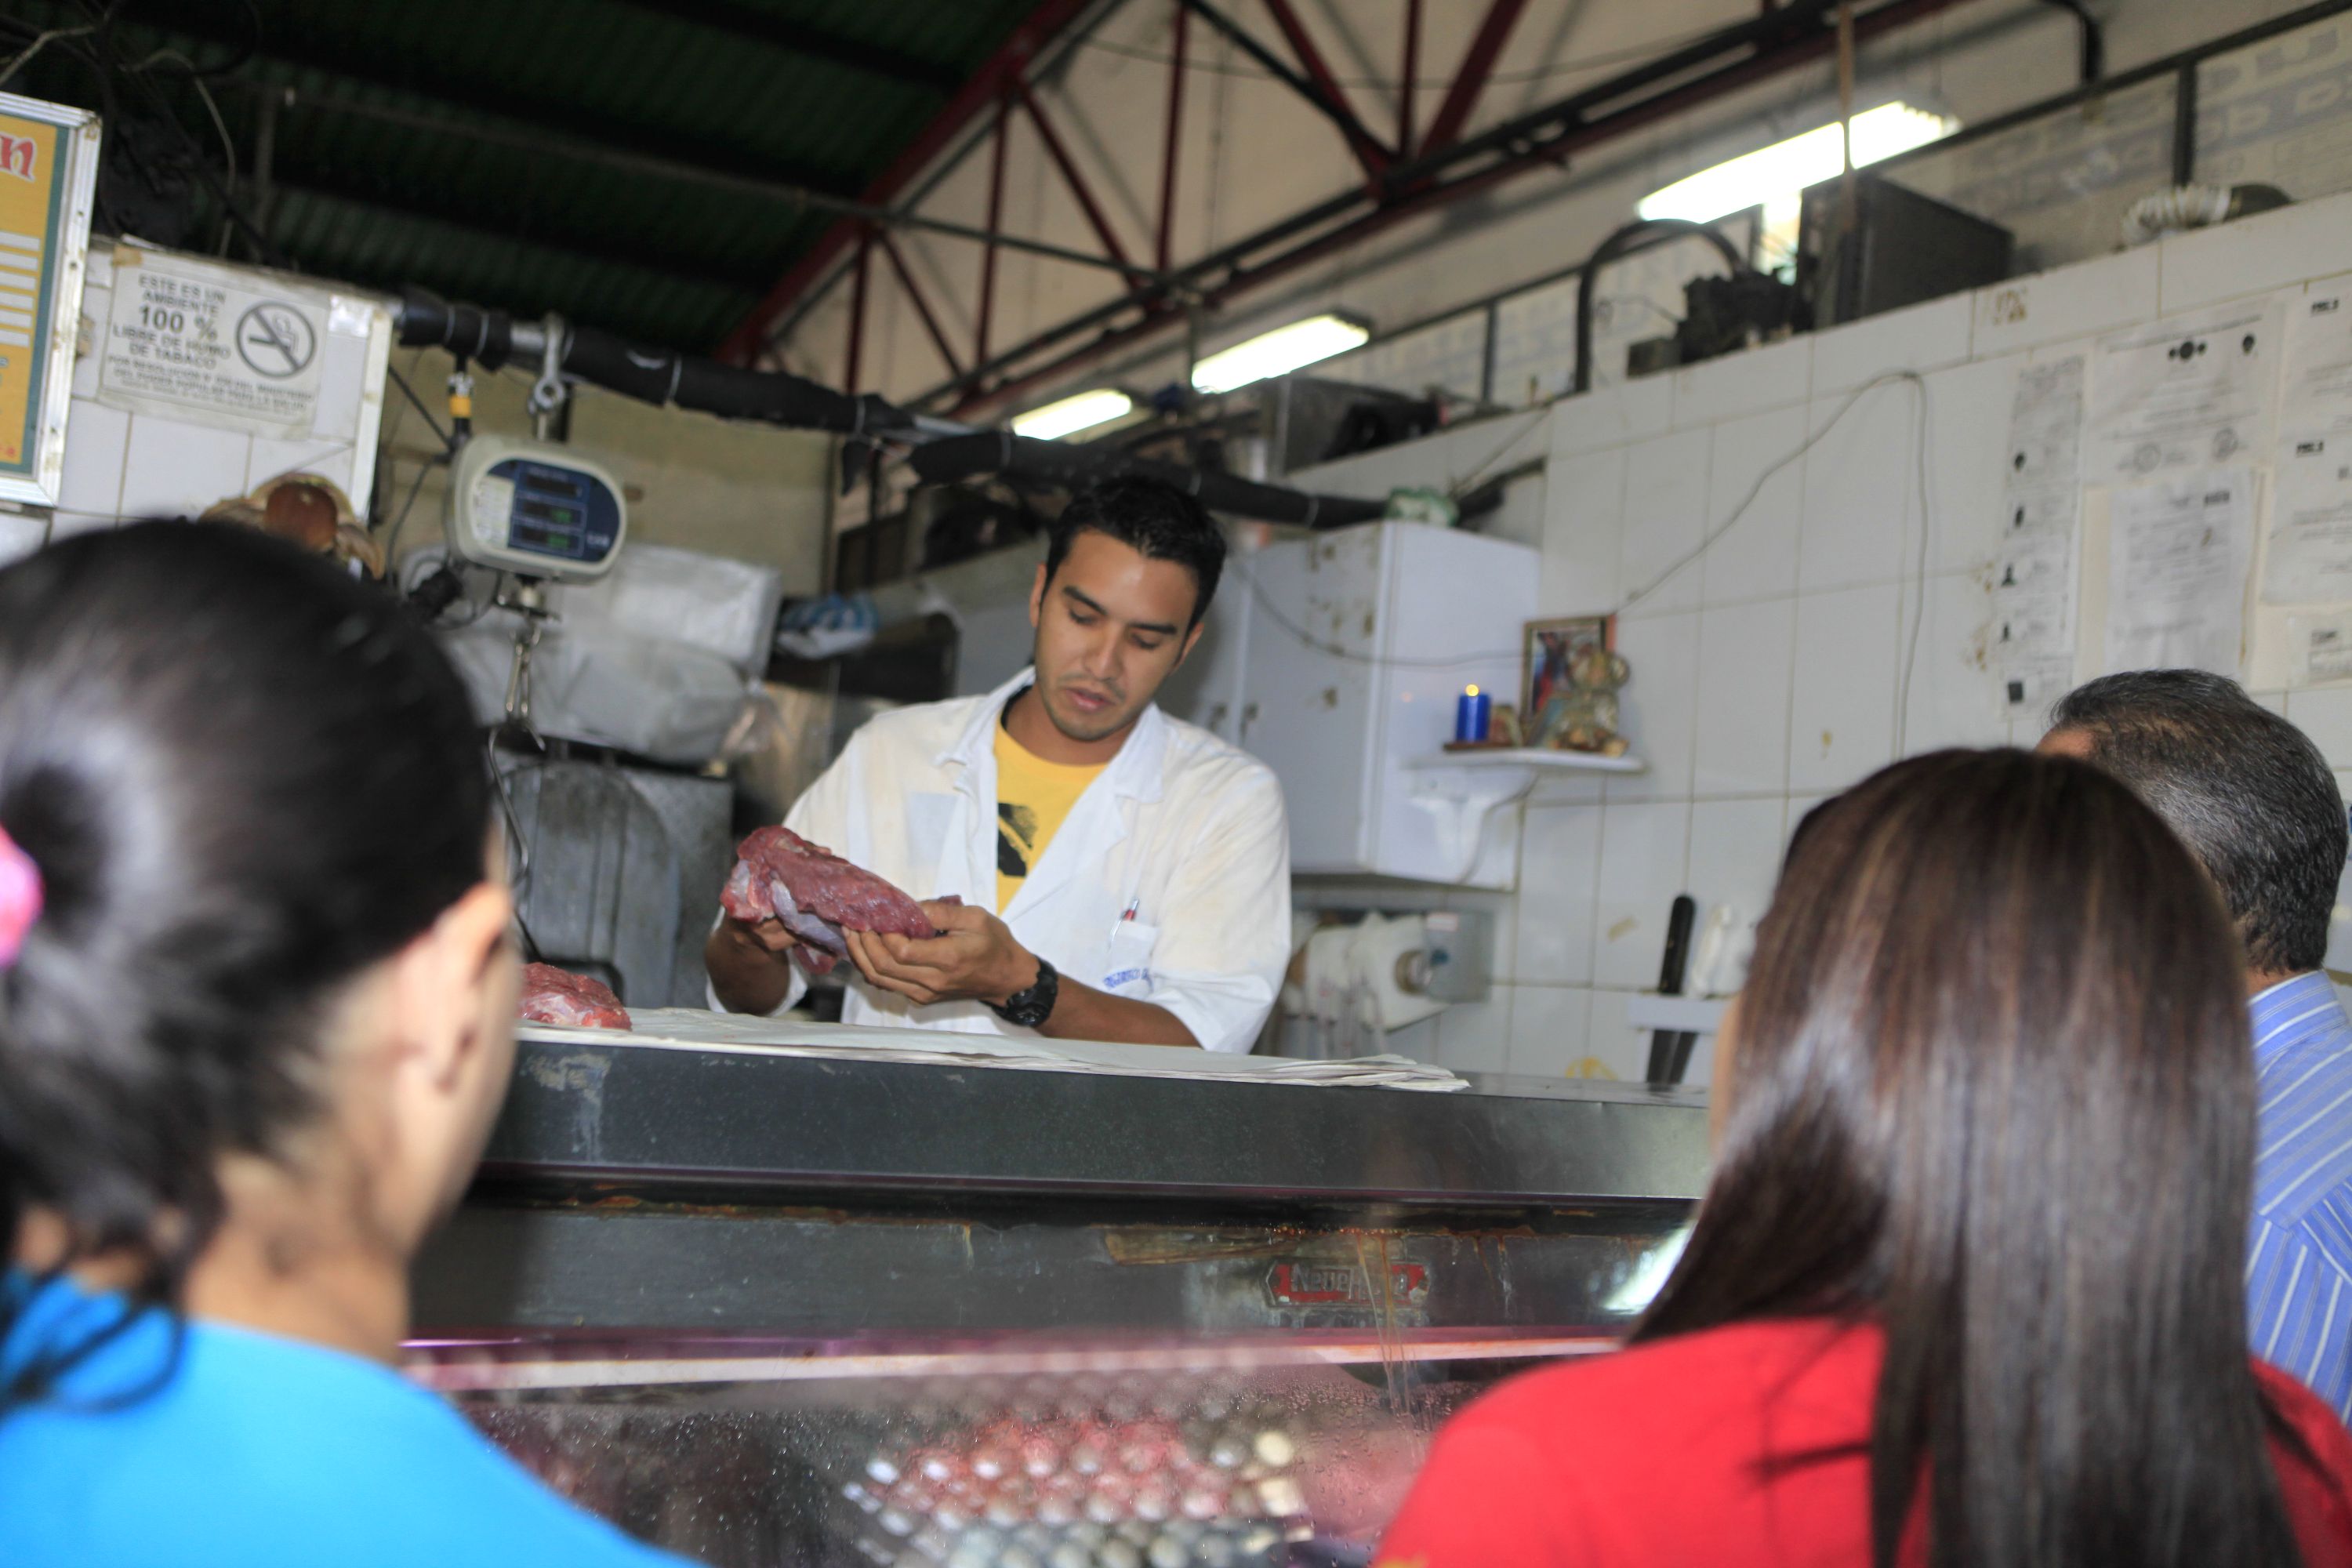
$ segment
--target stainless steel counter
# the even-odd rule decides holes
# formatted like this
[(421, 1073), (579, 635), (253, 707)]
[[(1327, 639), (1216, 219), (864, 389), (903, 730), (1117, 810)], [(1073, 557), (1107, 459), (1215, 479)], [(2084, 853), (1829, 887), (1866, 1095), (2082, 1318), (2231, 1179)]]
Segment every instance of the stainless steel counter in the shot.
[[(1363, 1326), (1386, 1310), (1410, 1328), (1601, 1329), (1639, 1305), (1624, 1293), (1702, 1189), (1706, 1157), (1703, 1100), (1633, 1089), (1488, 1079), (1460, 1093), (1179, 1080), (527, 1043), (480, 1181), (416, 1275), (419, 1324), (435, 1332), (536, 1329), (718, 1330), (792, 1336), (1034, 1331), (1222, 1332)], [(1392, 1285), (1384, 1293), (1366, 1249), (1388, 1253)]]
[(528, 1042), (484, 1173), (417, 1270), (414, 1374), (448, 1394), (515, 1457), (628, 1531), (720, 1568), (1035, 1568), (1044, 1563), (1296, 1568), (1362, 1563), (1410, 1482), (1436, 1424), (1496, 1378), (1541, 1358), (1602, 1349), (1655, 1290), (1704, 1175), (1706, 1110), (1694, 1096), (1487, 1079), (1459, 1093), (1160, 1079)]

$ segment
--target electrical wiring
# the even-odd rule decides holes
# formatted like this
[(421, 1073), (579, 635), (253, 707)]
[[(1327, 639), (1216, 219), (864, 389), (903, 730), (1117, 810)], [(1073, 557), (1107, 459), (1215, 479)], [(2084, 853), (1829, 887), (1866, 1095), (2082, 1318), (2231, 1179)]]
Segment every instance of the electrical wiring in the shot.
[(25, 67), (50, 43), (90, 34), (98, 30), (95, 24), (72, 27), (49, 29), (37, 34), (27, 47), (0, 67), (0, 86), (4, 86), (9, 79)]
[(228, 181), (233, 187), (239, 175), (239, 166), (234, 143), (215, 100), (205, 80), (205, 73), (177, 49), (165, 48), (157, 50), (127, 68), (136, 71), (152, 69), (155, 64), (168, 60), (183, 67), (208, 112), (220, 140)]
[(434, 416), (429, 407), (398, 367), (387, 362), (386, 370), (401, 391), (441, 443), (446, 451), (454, 454), (457, 445), (451, 433), (441, 426)]
[[(1898, 748), (1905, 736), (1928, 584), (1928, 562), (1933, 522), (1928, 476), (1930, 455), (1929, 391), (1927, 381), (1916, 371), (1886, 372), (1856, 387), (1821, 427), (1765, 468), (1725, 520), (1649, 583), (1622, 598), (1613, 613), (1622, 614), (1650, 596), (1698, 560), (1749, 511), (1771, 480), (1821, 444), (1871, 392), (1888, 385), (1909, 384), (1917, 392), (1915, 465), (1921, 519), (1914, 584), (1918, 605), (1911, 617), (1906, 652), (1898, 675), (1896, 731)], [(1520, 649), (1495, 650), (1444, 658), (1396, 658), (1366, 654), (1320, 637), (1288, 616), (1244, 566), (1233, 561), (1226, 570), (1244, 582), (1257, 605), (1278, 629), (1311, 650), (1360, 665), (1442, 669), (1521, 657)], [(1491, 467), (1540, 424), (1538, 417), (1488, 458)]]
[(384, 548), (384, 560), (388, 564), (396, 561), (398, 543), (406, 521), (417, 500), (425, 479), (434, 466), (430, 461), (420, 463), (416, 476), (411, 486), (406, 499), (387, 534)]
[(1546, 404), (1531, 411), (1531, 416), (1523, 426), (1467, 473), (1449, 485), (1448, 495), (1457, 500), (1474, 489), (1531, 435), (1544, 425), (1551, 413), (1551, 405)]
[(1794, 448), (1767, 467), (1726, 519), (1646, 584), (1626, 595), (1617, 607), (1620, 614), (1663, 588), (1673, 577), (1696, 562), (1739, 521), (1774, 478), (1804, 457), (1827, 437), (1868, 393), (1883, 385), (1905, 382), (1918, 384), (1924, 395), (1925, 380), (1913, 371), (1885, 373), (1854, 389), (1829, 420)]

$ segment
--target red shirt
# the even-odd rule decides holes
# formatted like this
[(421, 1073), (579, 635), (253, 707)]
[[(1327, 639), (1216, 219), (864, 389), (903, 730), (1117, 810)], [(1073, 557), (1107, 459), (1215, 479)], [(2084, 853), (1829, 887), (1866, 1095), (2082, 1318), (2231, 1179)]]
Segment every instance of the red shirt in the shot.
[[(1412, 1493), (1384, 1538), (1375, 1568), (1613, 1568), (1691, 1563), (1715, 1568), (1846, 1568), (1870, 1563), (1866, 1442), (1884, 1342), (1877, 1331), (1812, 1320), (1745, 1324), (1685, 1335), (1520, 1376), (1479, 1401), (1444, 1429)], [(2307, 1568), (2348, 1568), (2352, 1555), (2352, 1438), (2325, 1404), (2281, 1372), (2255, 1362), (2260, 1384), (2317, 1461), (2317, 1468), (2273, 1449), (2288, 1510)], [(1823, 1449), (1853, 1449), (1852, 1456), (1787, 1467), (1759, 1480), (1760, 1459)]]

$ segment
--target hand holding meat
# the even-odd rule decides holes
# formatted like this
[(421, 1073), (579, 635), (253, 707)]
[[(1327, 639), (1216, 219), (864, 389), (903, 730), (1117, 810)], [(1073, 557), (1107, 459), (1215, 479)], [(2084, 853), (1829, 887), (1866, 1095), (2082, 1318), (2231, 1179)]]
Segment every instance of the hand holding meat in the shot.
[(610, 988), (592, 978), (576, 975), (546, 963), (533, 963), (525, 966), (518, 1015), (524, 1020), (559, 1026), (629, 1030), (633, 1021)]
[[(851, 955), (845, 931), (896, 932), (903, 937), (929, 938), (936, 928), (922, 905), (888, 882), (780, 826), (758, 829), (740, 845), (738, 863), (721, 895), (722, 909), (768, 951), (777, 953), (797, 944), (803, 963), (814, 975), (827, 973), (837, 960)], [(787, 943), (762, 927), (772, 921), (792, 939)]]
[(1038, 980), (1037, 962), (997, 916), (955, 900), (936, 900), (919, 906), (926, 921), (939, 928), (938, 936), (922, 940), (897, 932), (845, 932), (848, 954), (869, 983), (922, 1005), (970, 999), (999, 1005)]

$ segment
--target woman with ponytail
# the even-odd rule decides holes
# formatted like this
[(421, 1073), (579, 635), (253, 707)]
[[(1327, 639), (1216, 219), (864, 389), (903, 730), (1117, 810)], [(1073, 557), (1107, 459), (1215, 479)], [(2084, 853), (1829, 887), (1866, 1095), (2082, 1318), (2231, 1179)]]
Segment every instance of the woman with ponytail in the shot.
[(272, 539), (232, 528), (151, 523), (67, 542), (0, 573), (0, 1563), (14, 1568), (650, 1568), (667, 1562), (541, 1489), (444, 1405), (397, 1376), (410, 1257), (465, 1189), (512, 1066), (518, 970), (482, 754), (457, 677), (392, 599)]

